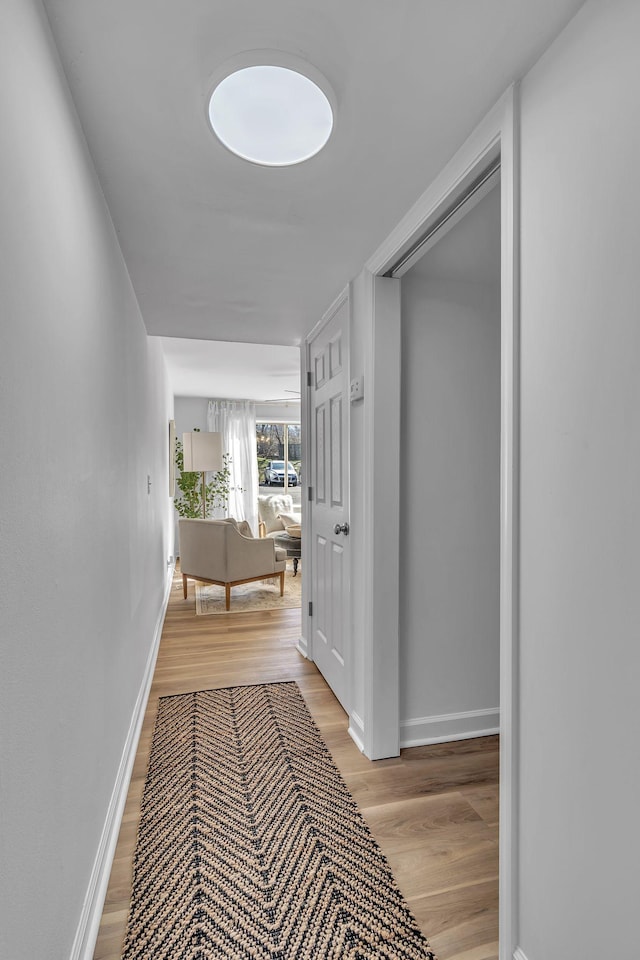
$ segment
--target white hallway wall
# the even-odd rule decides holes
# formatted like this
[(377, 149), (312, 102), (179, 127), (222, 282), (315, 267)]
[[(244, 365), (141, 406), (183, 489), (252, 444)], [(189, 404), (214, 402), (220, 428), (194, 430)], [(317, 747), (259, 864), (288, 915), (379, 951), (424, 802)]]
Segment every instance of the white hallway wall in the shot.
[(521, 946), (528, 960), (576, 960), (594, 951), (594, 940), (608, 957), (632, 956), (637, 950), (640, 764), (638, 689), (640, 678), (640, 269), (640, 192), (638, 185), (640, 82), (640, 4), (635, 0), (589, 1), (522, 83), (522, 318), (521, 755), (520, 866)]
[(174, 397), (174, 405), (176, 429), (176, 438), (181, 441), (184, 432), (190, 432), (196, 429), (203, 431), (207, 431), (207, 422), (208, 402), (208, 398), (178, 397)]
[(0, 464), (1, 537), (0, 570), (0, 956), (12, 960), (69, 957), (129, 727), (163, 601), (168, 556), (173, 553), (168, 486), (167, 426), (172, 407), (160, 348), (148, 339), (40, 3), (31, 0), (4, 0), (0, 6), (0, 312), (3, 318), (0, 357), (0, 432), (5, 453)]
[[(402, 282), (402, 409), (400, 491), (400, 712), (401, 744), (496, 730), (499, 723), (500, 302), (498, 278), (492, 283), (468, 282), (458, 279), (438, 279), (409, 272)], [(464, 221), (446, 238), (451, 242)]]

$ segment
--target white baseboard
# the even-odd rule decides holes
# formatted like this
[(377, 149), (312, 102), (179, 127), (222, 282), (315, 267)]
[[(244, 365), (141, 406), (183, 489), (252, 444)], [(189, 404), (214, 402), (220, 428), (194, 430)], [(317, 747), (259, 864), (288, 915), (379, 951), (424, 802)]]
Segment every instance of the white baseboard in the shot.
[(308, 652), (308, 645), (305, 637), (301, 636), (296, 645), (296, 648), (301, 655), (306, 659), (309, 659)]
[(175, 563), (169, 568), (163, 603), (156, 622), (153, 640), (131, 720), (97, 852), (84, 901), (69, 960), (92, 960), (117, 841), (142, 725), (155, 667), (164, 619), (170, 594)]
[(355, 711), (350, 714), (348, 732), (354, 742), (360, 751), (360, 752), (364, 753), (364, 725), (362, 720)]
[(513, 955), (513, 960), (527, 960), (527, 958), (524, 953), (520, 947), (517, 947)]
[(442, 715), (408, 719), (400, 723), (400, 747), (404, 748), (499, 734), (500, 724), (500, 708), (490, 708)]

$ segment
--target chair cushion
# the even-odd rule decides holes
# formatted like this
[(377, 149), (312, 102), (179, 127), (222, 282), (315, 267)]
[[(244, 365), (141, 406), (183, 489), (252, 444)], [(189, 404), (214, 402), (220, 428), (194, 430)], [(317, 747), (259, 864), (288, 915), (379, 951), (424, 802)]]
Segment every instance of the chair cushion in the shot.
[(286, 528), (292, 525), (299, 525), (301, 519), (300, 514), (282, 512), (279, 514), (279, 518), (282, 522), (285, 528)]
[(291, 496), (287, 494), (279, 495), (259, 496), (258, 501), (259, 517), (265, 524), (267, 534), (276, 531), (282, 531), (285, 525), (280, 521), (279, 516), (280, 512), (292, 513), (293, 509), (293, 501)]
[(286, 561), (287, 555), (286, 549), (275, 546), (275, 556), (276, 562)]

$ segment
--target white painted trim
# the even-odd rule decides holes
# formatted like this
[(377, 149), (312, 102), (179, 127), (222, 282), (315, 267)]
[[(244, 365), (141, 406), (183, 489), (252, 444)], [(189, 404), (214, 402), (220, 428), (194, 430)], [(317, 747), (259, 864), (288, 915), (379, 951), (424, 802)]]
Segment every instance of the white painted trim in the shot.
[[(438, 222), (426, 224), (427, 229), (421, 230), (421, 238), (428, 232), (434, 231), (428, 240), (420, 243), (418, 248), (401, 264), (393, 268), (393, 276), (400, 278), (412, 269), (426, 253), (439, 243), (448, 232), (458, 223), (498, 185), (500, 174), (498, 166), (483, 184), (475, 189), (469, 196), (465, 196), (455, 212), (449, 213), (450, 204), (447, 211), (443, 210), (442, 214), (447, 216), (444, 222), (439, 213), (434, 219)], [(495, 148), (499, 150), (499, 144)], [(464, 190), (464, 184), (460, 188)]]
[(369, 322), (365, 359), (364, 458), (366, 466), (364, 485), (364, 556), (363, 567), (365, 600), (364, 619), (364, 701), (363, 716), (365, 755), (373, 760), (397, 756), (400, 749), (399, 680), (399, 522), (400, 508), (399, 499), (401, 388), (401, 371), (400, 280), (371, 275), (365, 271), (366, 308)]
[(453, 196), (463, 191), (466, 184), (471, 180), (481, 161), (484, 165), (500, 152), (501, 129), (509, 92), (507, 91), (468, 138), (459, 150), (419, 198), (366, 263), (366, 269), (375, 275), (382, 275), (415, 240), (428, 228), (430, 221), (436, 219), (444, 206), (449, 204)]
[(519, 580), (520, 354), (520, 246), (519, 199), (520, 167), (519, 144), (519, 88), (516, 84), (505, 93), (501, 131), (501, 466), (500, 549), (500, 703), (501, 711), (499, 864), (499, 960), (510, 960), (517, 942), (518, 890), (518, 788), (519, 750), (518, 744)]
[(354, 711), (352, 711), (349, 720), (349, 724), (348, 731), (349, 735), (355, 743), (361, 753), (364, 753), (364, 725), (360, 716)]
[(324, 327), (329, 322), (342, 306), (350, 297), (350, 285), (347, 285), (334, 300), (324, 313), (320, 319), (308, 333), (305, 338), (305, 344), (309, 345), (318, 335)]
[(520, 947), (517, 947), (513, 955), (513, 960), (527, 960), (526, 956)]
[(156, 623), (152, 642), (132, 716), (101, 836), (70, 955), (70, 960), (92, 960), (96, 942), (114, 856), (144, 716), (156, 663), (165, 615), (171, 591), (175, 565), (175, 560), (169, 568), (164, 597)]
[[(500, 517), (500, 785), (500, 960), (512, 960), (517, 936), (517, 877), (518, 741), (517, 737), (519, 553), (519, 379), (520, 353), (519, 330), (519, 156), (518, 85), (509, 88), (434, 181), (367, 262), (365, 274), (380, 276), (385, 273), (451, 202), (464, 192), (464, 187), (500, 152), (501, 162), (501, 496)], [(376, 757), (376, 739), (380, 734), (378, 718), (386, 713), (388, 694), (386, 678), (374, 669), (379, 652), (374, 636), (375, 614), (383, 585), (371, 575), (374, 561), (371, 537), (367, 541), (367, 568), (364, 620), (365, 747), (368, 756)], [(365, 488), (365, 529), (375, 531), (379, 520), (374, 511), (379, 480), (373, 469), (370, 423), (365, 450), (370, 475)], [(366, 379), (370, 410), (376, 408), (376, 379)], [(368, 310), (372, 325), (374, 313), (373, 278), (367, 284)], [(399, 496), (397, 488), (386, 487), (387, 511), (395, 512), (389, 501)]]
[(400, 747), (405, 748), (493, 735), (498, 734), (500, 729), (500, 712), (499, 707), (408, 719), (400, 722)]
[(300, 347), (300, 398), (301, 451), (305, 480), (301, 490), (301, 516), (302, 528), (305, 534), (302, 539), (302, 552), (301, 557), (303, 574), (301, 596), (301, 628), (302, 634), (297, 645), (298, 651), (307, 659), (312, 660), (312, 655), (309, 643), (311, 624), (308, 614), (309, 592), (309, 579), (311, 564), (310, 535), (309, 537), (311, 515), (308, 497), (310, 454), (309, 439), (310, 433), (310, 412), (308, 379), (307, 375), (309, 368), (309, 344), (305, 341)]

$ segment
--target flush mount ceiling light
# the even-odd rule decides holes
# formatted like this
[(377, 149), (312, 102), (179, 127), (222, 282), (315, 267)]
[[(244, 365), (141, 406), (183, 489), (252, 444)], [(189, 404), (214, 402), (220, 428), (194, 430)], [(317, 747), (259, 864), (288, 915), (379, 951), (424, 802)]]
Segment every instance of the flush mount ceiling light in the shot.
[(318, 153), (327, 142), (333, 127), (333, 111), (329, 100), (321, 88), (309, 78), (296, 70), (274, 65), (256, 65), (239, 69), (229, 74), (215, 87), (209, 103), (209, 120), (218, 139), (233, 153), (249, 161), (266, 166), (287, 166), (303, 162)]

